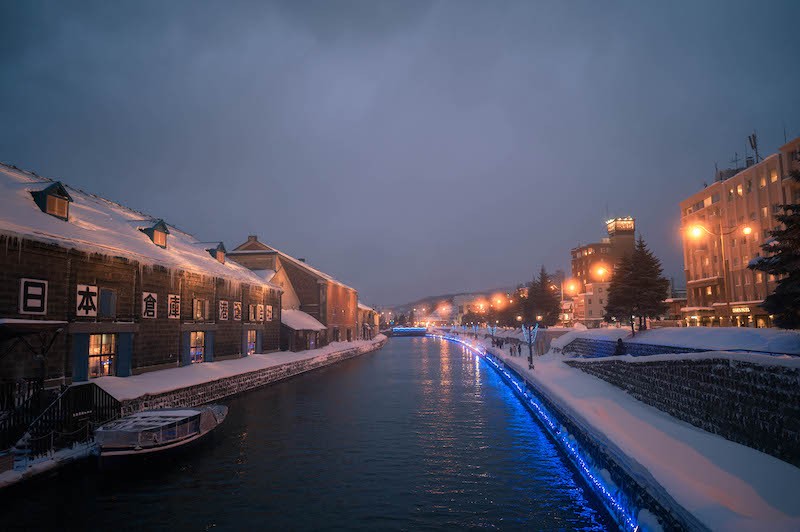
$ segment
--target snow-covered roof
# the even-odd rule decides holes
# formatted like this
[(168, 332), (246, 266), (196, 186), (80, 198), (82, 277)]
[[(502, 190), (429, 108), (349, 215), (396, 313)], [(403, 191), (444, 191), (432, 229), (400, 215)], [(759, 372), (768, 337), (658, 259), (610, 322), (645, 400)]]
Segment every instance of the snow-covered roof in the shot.
[(169, 234), (166, 248), (155, 245), (140, 228), (154, 227), (160, 220), (106, 199), (66, 186), (73, 201), (69, 207), (69, 220), (65, 221), (42, 212), (33, 199), (31, 192), (39, 191), (53, 184), (52, 180), (0, 163), (0, 234), (33, 240), (88, 252), (128, 258), (139, 262), (238, 280), (242, 282), (266, 285), (275, 290), (283, 290), (257, 276), (248, 269), (232, 261), (220, 263), (207, 252), (208, 245), (200, 242), (189, 234), (167, 223)]
[(372, 308), (360, 302), (358, 304), (358, 309), (360, 310), (374, 312), (376, 311)]
[(279, 255), (281, 259), (284, 259), (298, 267), (307, 271), (318, 277), (351, 290), (356, 291), (356, 289), (347, 285), (328, 274), (311, 266), (303, 260), (300, 260), (277, 249), (272, 246), (267, 245), (261, 242), (255, 241), (264, 249), (236, 249), (228, 253), (230, 256), (234, 257), (237, 255), (254, 255), (268, 253), (275, 253)]
[(318, 331), (325, 330), (326, 326), (321, 323), (313, 317), (303, 311), (290, 309), (283, 309), (281, 312), (281, 323), (294, 330), (299, 331), (303, 330)]
[(277, 271), (270, 269), (260, 269), (256, 270), (250, 270), (259, 277), (268, 282), (270, 282), (275, 275)]

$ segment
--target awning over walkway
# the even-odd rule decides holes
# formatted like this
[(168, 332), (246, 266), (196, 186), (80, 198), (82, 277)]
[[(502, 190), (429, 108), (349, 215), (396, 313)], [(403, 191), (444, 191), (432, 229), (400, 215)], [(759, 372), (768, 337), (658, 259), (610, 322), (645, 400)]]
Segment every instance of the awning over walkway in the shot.
[(0, 340), (12, 338), (17, 338), (26, 335), (39, 333), (56, 331), (65, 327), (68, 323), (64, 321), (38, 320), (28, 319), (0, 318)]
[(303, 311), (290, 309), (281, 309), (281, 320), (282, 324), (296, 331), (318, 331), (325, 330), (327, 326), (325, 326), (313, 317)]

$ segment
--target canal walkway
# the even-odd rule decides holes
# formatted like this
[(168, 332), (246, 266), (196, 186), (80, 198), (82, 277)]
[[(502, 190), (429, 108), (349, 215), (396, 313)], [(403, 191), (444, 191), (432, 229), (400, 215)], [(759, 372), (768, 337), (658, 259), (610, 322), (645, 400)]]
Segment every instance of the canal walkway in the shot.
[[(800, 530), (800, 508), (797, 504), (797, 490), (800, 485), (800, 469), (769, 455), (702, 430), (638, 401), (621, 389), (562, 362), (563, 355), (551, 354), (536, 358), (534, 370), (528, 368), (527, 356), (512, 356), (489, 345), (489, 340), (480, 341), (489, 352), (501, 359), (529, 381), (549, 400), (582, 426), (630, 467), (641, 470), (641, 480), (653, 479), (652, 490), (662, 490), (712, 530)], [(714, 352), (692, 356), (714, 356)]]

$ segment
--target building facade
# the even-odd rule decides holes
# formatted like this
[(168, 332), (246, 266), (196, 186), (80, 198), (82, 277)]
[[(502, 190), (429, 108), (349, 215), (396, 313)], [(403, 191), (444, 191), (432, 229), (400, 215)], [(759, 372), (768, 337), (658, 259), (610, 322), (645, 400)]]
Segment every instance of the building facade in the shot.
[(800, 201), (800, 186), (789, 178), (790, 171), (797, 169), (800, 162), (800, 137), (782, 146), (780, 151), (753, 165), (735, 172), (733, 176), (716, 181), (680, 203), (681, 226), (683, 235), (684, 268), (687, 286), (687, 304), (681, 311), (686, 325), (767, 327), (771, 325), (771, 318), (760, 306), (766, 296), (774, 291), (777, 279), (773, 276), (748, 269), (749, 262), (762, 254), (761, 246), (769, 237), (769, 231), (779, 226), (776, 217), (782, 204)]
[(0, 165), (0, 372), (0, 380), (43, 379), (47, 388), (109, 375), (124, 377), (150, 371), (278, 350), (281, 289), (261, 279), (240, 265), (227, 261), (222, 243), (203, 243), (160, 220), (13, 167)]
[(635, 219), (631, 217), (623, 217), (607, 220), (606, 225), (608, 237), (604, 238), (599, 242), (584, 245), (571, 249), (571, 264), (573, 281), (580, 283), (579, 291), (583, 290), (588, 283), (599, 282), (610, 280), (616, 262), (625, 255), (629, 255), (633, 252), (635, 245)]
[(604, 320), (605, 310), (610, 282), (590, 282), (585, 286), (585, 290), (572, 298), (572, 321), (585, 325), (588, 328), (594, 328), (599, 327)]
[(288, 296), (284, 301), (284, 308), (302, 311), (323, 324), (327, 329), (319, 332), (318, 345), (322, 346), (335, 341), (353, 341), (358, 333), (357, 315), (358, 295), (356, 290), (338, 281), (329, 275), (308, 265), (304, 259), (297, 259), (259, 241), (256, 235), (250, 235), (246, 241), (227, 254), (229, 257), (243, 266), (252, 270), (258, 275), (281, 287)]

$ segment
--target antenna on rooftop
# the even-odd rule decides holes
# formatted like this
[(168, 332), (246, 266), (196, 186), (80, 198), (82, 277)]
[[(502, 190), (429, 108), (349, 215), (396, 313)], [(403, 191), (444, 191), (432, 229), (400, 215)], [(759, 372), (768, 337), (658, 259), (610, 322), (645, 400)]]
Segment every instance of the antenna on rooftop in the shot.
[(785, 123), (784, 121), (783, 125), (783, 129), (784, 143), (785, 145), (788, 141), (787, 140), (787, 135)]
[(736, 153), (735, 151), (734, 158), (733, 158), (729, 161), (734, 164), (734, 168), (738, 170), (739, 168), (739, 164), (740, 158), (737, 151)]
[(756, 131), (754, 130), (752, 135), (748, 136), (749, 143), (754, 152), (755, 156), (755, 162), (758, 163), (760, 159), (758, 149), (758, 141)]

